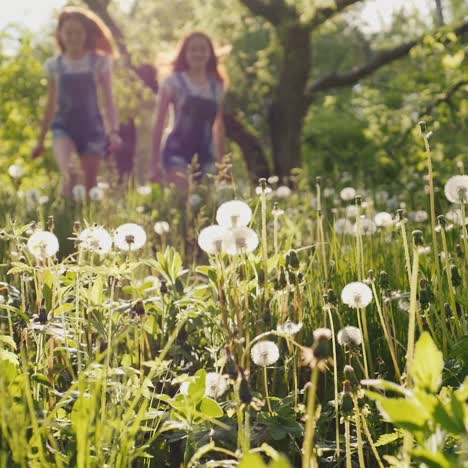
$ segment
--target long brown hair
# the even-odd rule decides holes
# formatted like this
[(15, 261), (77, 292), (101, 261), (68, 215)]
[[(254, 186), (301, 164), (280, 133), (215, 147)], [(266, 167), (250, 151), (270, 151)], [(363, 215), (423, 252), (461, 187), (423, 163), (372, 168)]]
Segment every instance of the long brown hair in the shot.
[(213, 76), (218, 81), (224, 82), (224, 80), (218, 69), (218, 62), (212, 41), (208, 35), (202, 32), (195, 31), (184, 38), (177, 56), (173, 63), (173, 70), (177, 72), (187, 71), (189, 68), (186, 57), (186, 52), (190, 41), (195, 38), (201, 38), (207, 41), (210, 52), (210, 57), (207, 63), (206, 68), (207, 73)]
[(66, 20), (78, 20), (83, 26), (86, 33), (85, 49), (87, 50), (105, 54), (117, 58), (118, 54), (115, 48), (112, 33), (99, 17), (90, 10), (78, 7), (67, 7), (63, 9), (58, 18), (58, 23), (55, 35), (59, 47), (62, 52), (66, 51), (64, 45), (60, 38), (59, 32)]

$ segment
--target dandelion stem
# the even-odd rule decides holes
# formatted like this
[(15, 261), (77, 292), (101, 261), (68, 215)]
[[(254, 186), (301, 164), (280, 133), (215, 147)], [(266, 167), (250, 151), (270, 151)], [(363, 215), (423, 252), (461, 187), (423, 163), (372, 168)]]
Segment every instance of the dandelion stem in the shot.
[(269, 412), (272, 413), (272, 409), (269, 396), (268, 388), (267, 371), (267, 367), (265, 366), (263, 366), (263, 376), (264, 380), (265, 396), (266, 399)]
[(361, 309), (357, 308), (356, 311), (357, 313), (358, 325), (364, 338), (361, 344), (362, 348), (366, 379), (369, 379), (369, 372), (367, 354), (366, 349), (368, 345), (368, 340), (367, 327), (363, 327), (362, 319), (364, 316)]
[(360, 468), (365, 468), (365, 461), (363, 449), (363, 442), (361, 428), (360, 419), (361, 419), (359, 407), (357, 399), (355, 395), (353, 394), (354, 411), (354, 415), (356, 427), (357, 442), (358, 454), (359, 464)]
[(318, 367), (314, 366), (312, 370), (310, 384), (307, 399), (306, 422), (303, 447), (303, 459), (302, 468), (317, 468), (318, 466), (314, 449), (315, 418), (315, 403), (319, 373)]
[(370, 431), (368, 427), (367, 422), (365, 417), (361, 412), (362, 422), (363, 427), (367, 438), (372, 451), (380, 468), (384, 468), (381, 458), (375, 445)]
[(350, 423), (348, 417), (345, 421), (345, 437), (346, 457), (346, 468), (352, 468), (351, 445), (350, 440), (351, 439), (350, 428)]

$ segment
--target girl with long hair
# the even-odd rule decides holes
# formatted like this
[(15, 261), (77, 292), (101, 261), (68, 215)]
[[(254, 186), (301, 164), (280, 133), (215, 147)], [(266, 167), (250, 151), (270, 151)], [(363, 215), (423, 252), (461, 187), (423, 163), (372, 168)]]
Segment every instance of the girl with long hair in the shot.
[[(32, 156), (37, 157), (43, 153), (45, 137), (50, 126), (52, 128), (54, 153), (62, 176), (62, 191), (68, 197), (77, 181), (77, 175), (73, 162), (73, 154), (78, 153), (84, 177), (84, 183), (88, 190), (95, 186), (101, 158), (105, 156), (107, 149), (114, 150), (118, 149), (121, 143), (118, 131), (119, 127), (117, 113), (112, 90), (112, 57), (115, 56), (111, 33), (99, 18), (89, 10), (75, 7), (67, 7), (59, 15), (56, 33), (56, 39), (61, 54), (48, 59), (44, 65), (48, 78), (48, 98), (40, 135)], [(102, 90), (108, 122), (108, 134), (107, 136), (98, 102), (98, 87)]]
[[(211, 39), (203, 32), (194, 32), (185, 38), (174, 62), (173, 73), (161, 84), (158, 109), (153, 134), (153, 151), (151, 180), (161, 182), (163, 171), (167, 180), (182, 189), (186, 188), (187, 170), (194, 157), (198, 156), (199, 170), (202, 174), (215, 173), (215, 162), (222, 160), (224, 153), (224, 129), (222, 113), (222, 107), (224, 92), (224, 82), (218, 70), (217, 60)], [(170, 106), (174, 109), (174, 126), (161, 149), (161, 142)]]

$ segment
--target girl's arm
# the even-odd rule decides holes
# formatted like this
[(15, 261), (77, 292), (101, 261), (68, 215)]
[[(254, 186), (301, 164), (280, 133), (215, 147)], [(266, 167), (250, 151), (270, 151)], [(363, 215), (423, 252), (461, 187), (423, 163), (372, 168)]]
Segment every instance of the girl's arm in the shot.
[(153, 135), (153, 146), (151, 166), (151, 180), (158, 182), (160, 180), (161, 172), (161, 166), (160, 149), (163, 132), (166, 125), (168, 113), (169, 105), (171, 101), (171, 97), (166, 87), (162, 87), (159, 98), (159, 103), (154, 126)]
[(223, 114), (223, 102), (220, 106), (213, 125), (213, 141), (215, 148), (215, 156), (217, 162), (222, 162), (225, 152), (225, 130)]
[(44, 142), (46, 135), (48, 131), (54, 115), (56, 107), (56, 89), (55, 80), (51, 77), (48, 81), (48, 91), (47, 102), (43, 120), (42, 120), (40, 133), (38, 137), (37, 144), (35, 148), (32, 153), (33, 159), (41, 155), (44, 150)]
[(121, 143), (121, 140), (119, 134), (119, 126), (118, 115), (113, 94), (112, 81), (112, 73), (110, 67), (101, 73), (100, 77), (100, 81), (103, 92), (104, 100), (109, 127), (111, 147), (111, 149), (118, 149)]

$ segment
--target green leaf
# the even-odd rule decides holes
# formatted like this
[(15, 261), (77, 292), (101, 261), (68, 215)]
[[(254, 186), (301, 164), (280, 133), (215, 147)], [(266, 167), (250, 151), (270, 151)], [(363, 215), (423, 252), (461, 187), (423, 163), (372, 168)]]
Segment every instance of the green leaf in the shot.
[(428, 332), (424, 332), (421, 336), (416, 344), (414, 358), (411, 364), (410, 370), (410, 374), (414, 380), (415, 386), (430, 393), (436, 393), (441, 384), (442, 372), (444, 364), (442, 352), (440, 352)]
[(199, 410), (202, 414), (211, 418), (218, 418), (223, 416), (224, 412), (220, 405), (214, 400), (205, 396), (200, 403)]
[(16, 344), (12, 337), (5, 335), (0, 335), (0, 344), (6, 345), (7, 346), (14, 350), (16, 350)]
[(399, 427), (412, 431), (422, 431), (431, 416), (420, 403), (415, 400), (396, 398), (388, 398), (382, 397), (378, 399), (378, 406), (382, 414), (390, 420), (394, 424)]
[(282, 455), (280, 455), (279, 458), (273, 461), (268, 465), (269, 467), (270, 468), (291, 468), (291, 464), (289, 462), (286, 456)]
[(396, 441), (402, 438), (403, 437), (401, 433), (402, 432), (396, 431), (395, 432), (381, 435), (375, 444), (376, 447), (383, 446), (387, 445)]
[(100, 305), (104, 302), (103, 297), (103, 285), (102, 278), (100, 277), (96, 277), (94, 281), (91, 291), (90, 295), (90, 299), (93, 304)]
[(426, 449), (421, 448), (417, 448), (411, 452), (413, 459), (426, 464), (428, 468), (450, 468), (455, 466), (452, 462), (445, 457), (441, 452), (434, 453)]
[(238, 466), (238, 468), (266, 468), (266, 466), (262, 458), (259, 454), (253, 453), (255, 454), (248, 454), (242, 458), (241, 462)]
[(31, 376), (32, 380), (33, 380), (41, 384), (50, 388), (52, 388), (52, 385), (46, 375), (45, 375), (41, 373), (36, 373)]
[(193, 402), (197, 403), (202, 400), (205, 394), (205, 390), (206, 372), (204, 369), (200, 369), (200, 370), (196, 372), (194, 381), (190, 383), (188, 390), (188, 395)]

